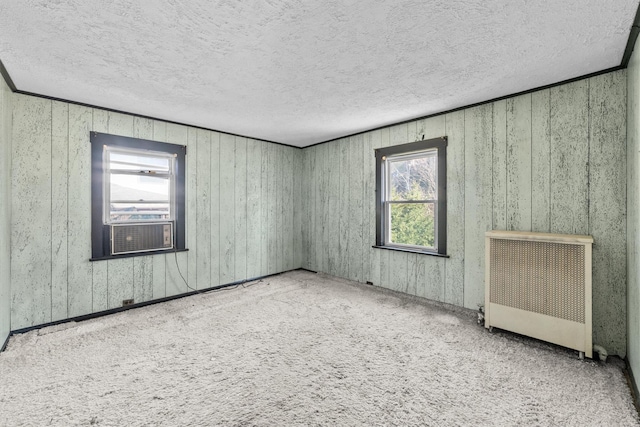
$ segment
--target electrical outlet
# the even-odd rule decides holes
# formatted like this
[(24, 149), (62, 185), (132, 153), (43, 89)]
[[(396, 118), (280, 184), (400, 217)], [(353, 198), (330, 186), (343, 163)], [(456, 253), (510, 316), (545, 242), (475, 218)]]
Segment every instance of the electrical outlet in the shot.
[(128, 306), (134, 304), (134, 299), (126, 299), (122, 301), (122, 306)]

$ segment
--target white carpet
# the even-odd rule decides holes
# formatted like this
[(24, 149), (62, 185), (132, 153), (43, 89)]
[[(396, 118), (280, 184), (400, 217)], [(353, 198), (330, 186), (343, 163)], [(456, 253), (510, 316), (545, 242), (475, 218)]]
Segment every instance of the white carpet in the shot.
[(0, 355), (0, 426), (93, 425), (112, 426), (161, 425), (390, 425), (479, 426), (494, 425), (625, 426), (640, 425), (620, 363), (579, 361), (575, 352), (505, 333), (491, 334), (476, 324), (474, 314), (460, 309), (452, 311), (421, 300), (322, 275), (299, 271), (273, 277), (249, 287), (208, 293), (83, 322), (65, 324), (11, 337), (7, 350)]

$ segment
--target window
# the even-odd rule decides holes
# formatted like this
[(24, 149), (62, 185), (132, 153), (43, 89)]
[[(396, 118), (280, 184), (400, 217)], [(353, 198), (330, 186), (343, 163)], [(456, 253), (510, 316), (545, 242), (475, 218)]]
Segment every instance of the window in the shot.
[(184, 218), (185, 214), (185, 164), (186, 146), (91, 132), (92, 152), (92, 260), (147, 254), (159, 251), (185, 250)]
[(446, 154), (447, 138), (443, 137), (395, 146), (375, 150), (376, 160), (376, 247), (446, 256)]

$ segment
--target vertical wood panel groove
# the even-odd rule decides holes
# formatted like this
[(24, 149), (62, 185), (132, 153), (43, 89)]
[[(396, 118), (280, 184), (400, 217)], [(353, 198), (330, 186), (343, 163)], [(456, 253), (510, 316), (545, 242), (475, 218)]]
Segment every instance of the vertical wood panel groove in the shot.
[(350, 176), (349, 170), (352, 165), (350, 158), (349, 139), (345, 138), (332, 143), (333, 153), (328, 157), (337, 161), (329, 163), (335, 168), (329, 175), (333, 177), (330, 186), (332, 190), (328, 196), (329, 212), (332, 224), (330, 230), (328, 246), (334, 246), (335, 250), (329, 250), (329, 273), (343, 277), (349, 278), (349, 259), (350, 255), (349, 228), (349, 218), (351, 206), (351, 201), (349, 196)]
[(187, 175), (188, 173), (187, 185), (187, 219), (187, 240), (190, 247), (189, 253), (187, 253), (187, 282), (185, 291), (187, 291), (198, 288), (198, 258), (200, 238), (200, 234), (198, 231), (198, 220), (197, 220), (199, 208), (198, 185), (198, 171), (199, 149), (197, 142), (197, 130), (194, 128), (188, 128), (186, 144), (188, 153), (191, 152), (191, 159), (187, 153)]
[(220, 247), (221, 266), (220, 277), (221, 284), (230, 283), (234, 281), (235, 269), (235, 246), (234, 242), (235, 226), (235, 172), (234, 168), (235, 162), (235, 137), (222, 134), (220, 136), (220, 157), (225, 160), (220, 162)]
[(534, 139), (533, 106), (533, 93), (529, 98), (529, 109), (530, 113), (529, 118), (529, 134), (531, 138), (531, 155), (529, 159), (529, 178), (530, 186), (531, 202), (529, 216), (531, 218), (531, 222), (529, 231), (533, 231), (534, 215), (534, 211), (533, 188), (534, 184), (533, 175), (533, 161)]
[[(590, 173), (591, 165), (591, 153), (592, 131), (591, 124), (592, 120), (591, 99), (591, 83), (592, 79), (587, 79), (586, 83), (587, 85), (587, 123), (587, 171), (586, 171), (588, 179), (587, 180), (587, 205), (590, 206), (591, 204), (591, 179), (589, 179), (591, 175)], [(586, 221), (587, 219), (587, 230), (591, 230), (591, 213), (592, 212), (588, 211)]]
[(220, 254), (220, 230), (221, 224), (220, 181), (221, 177), (220, 172), (220, 135), (215, 132), (209, 132), (210, 143), (211, 145), (210, 153), (211, 175), (210, 179), (211, 183), (210, 189), (211, 195), (211, 226), (210, 239), (211, 267), (210, 277), (212, 286), (217, 286), (221, 284), (220, 269), (221, 271)]
[[(464, 269), (462, 274), (463, 278), (462, 291), (461, 295), (462, 297), (461, 304), (465, 304), (464, 303), (466, 296), (466, 283), (467, 277)], [(465, 142), (464, 145), (465, 147), (463, 153), (463, 165), (467, 164), (466, 163), (466, 137), (467, 136), (463, 137)], [(466, 129), (466, 123), (467, 119), (466, 114), (467, 114), (466, 110), (463, 114), (463, 123), (464, 121), (463, 129)], [(463, 167), (463, 188), (466, 181), (466, 167)], [(466, 198), (463, 198), (463, 212), (466, 213), (467, 209)], [(467, 237), (466, 230), (465, 228), (465, 232), (463, 240), (463, 249), (465, 246)], [(463, 270), (465, 264), (463, 262)]]
[(247, 259), (249, 242), (248, 237), (249, 209), (248, 194), (248, 177), (249, 173), (248, 170), (249, 148), (248, 146), (249, 142), (247, 139), (246, 143), (247, 145), (245, 149), (245, 158), (244, 171), (245, 169), (244, 182), (245, 195), (244, 214), (245, 221), (246, 223), (244, 229), (245, 253), (245, 269), (243, 277), (244, 280), (249, 277), (247, 273), (248, 271), (248, 263)]
[(507, 112), (507, 100), (503, 100), (492, 103), (493, 130), (492, 141), (492, 159), (493, 163), (492, 184), (492, 198), (493, 202), (492, 217), (492, 228), (506, 230), (507, 226), (508, 186), (508, 174), (507, 167), (508, 163), (507, 138), (508, 133)]
[(196, 257), (196, 280), (195, 289), (207, 288), (211, 286), (212, 262), (211, 246), (212, 238), (212, 233), (211, 196), (212, 192), (211, 185), (211, 140), (209, 131), (202, 130), (198, 130), (196, 134), (197, 155), (196, 188), (196, 232), (199, 236), (196, 242), (197, 248)]
[(234, 169), (233, 173), (234, 177), (234, 209), (235, 213), (234, 218), (234, 273), (231, 281), (238, 281), (246, 278), (247, 254), (247, 236), (246, 232), (247, 218), (247, 201), (246, 194), (247, 172), (246, 168), (247, 154), (247, 142), (246, 138), (235, 137), (235, 144)]
[(66, 248), (67, 259), (65, 260), (66, 270), (66, 295), (67, 297), (65, 302), (67, 315), (68, 318), (70, 312), (69, 301), (70, 301), (69, 294), (69, 285), (70, 281), (69, 266), (69, 234), (70, 212), (69, 205), (70, 207), (70, 200), (69, 195), (70, 187), (69, 182), (71, 174), (70, 172), (71, 168), (69, 142), (71, 139), (71, 116), (70, 111), (71, 107), (68, 108), (67, 115), (67, 136), (66, 145), (67, 159), (66, 169), (67, 173), (66, 188), (66, 213), (67, 225)]
[(53, 292), (54, 270), (54, 262), (53, 258), (54, 248), (53, 234), (54, 220), (54, 199), (53, 167), (54, 155), (53, 151), (54, 145), (54, 132), (53, 101), (49, 119), (51, 123), (50, 133), (49, 137), (50, 145), (49, 149), (52, 154), (50, 160), (49, 167), (52, 173), (52, 178), (50, 181), (49, 195), (50, 193), (50, 204), (49, 208), (51, 213), (49, 226), (52, 231), (52, 237), (49, 249), (52, 259), (49, 274), (51, 278), (50, 289), (51, 287), (49, 306), (49, 320), (53, 319), (53, 311), (54, 297)]

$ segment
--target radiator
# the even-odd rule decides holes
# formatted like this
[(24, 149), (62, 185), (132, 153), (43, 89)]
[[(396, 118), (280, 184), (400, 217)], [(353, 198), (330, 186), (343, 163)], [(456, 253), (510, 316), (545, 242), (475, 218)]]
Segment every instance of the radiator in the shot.
[(493, 230), (486, 233), (485, 308), (485, 327), (491, 329), (495, 327), (578, 350), (581, 358), (585, 355), (592, 359), (592, 293), (591, 264), (593, 238), (588, 236)]

